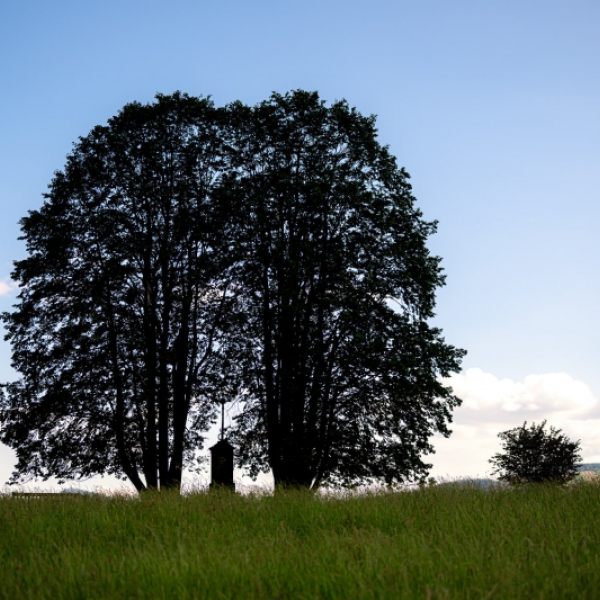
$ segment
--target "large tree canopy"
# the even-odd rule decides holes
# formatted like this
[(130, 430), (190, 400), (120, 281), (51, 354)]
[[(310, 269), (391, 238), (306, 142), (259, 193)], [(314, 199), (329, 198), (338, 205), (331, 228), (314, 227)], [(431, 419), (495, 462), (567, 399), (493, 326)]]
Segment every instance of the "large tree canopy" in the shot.
[(109, 473), (126, 476), (139, 488), (178, 485), (213, 418), (216, 399), (239, 398), (239, 410), (231, 435), (238, 445), (238, 462), (253, 474), (271, 467), (277, 484), (313, 487), (326, 483), (399, 482), (424, 476), (430, 466), (422, 458), (433, 449), (428, 441), (436, 431), (448, 436), (452, 409), (461, 402), (439, 380), (458, 369), (464, 352), (445, 343), (440, 331), (427, 323), (433, 315), (436, 288), (444, 283), (439, 257), (431, 256), (425, 245), (436, 224), (424, 221), (412, 195), (407, 174), (377, 139), (374, 117), (364, 117), (341, 101), (327, 107), (316, 93), (296, 91), (249, 108), (238, 102), (219, 110), (210, 101), (179, 94), (161, 96), (151, 105), (132, 104), (76, 144), (63, 171), (56, 173), (42, 208), (21, 220), (29, 257), (17, 262), (13, 276), (22, 286), (15, 312), (3, 315), (20, 380), (7, 385), (0, 401), (1, 440), (16, 449), (19, 461), (12, 481), (32, 475), (67, 477)]
[(16, 449), (19, 462), (12, 481), (28, 476), (86, 477), (97, 473), (125, 474), (138, 489), (179, 484), (184, 457), (192, 458), (212, 417), (213, 405), (207, 394), (207, 375), (217, 367), (213, 351), (219, 335), (219, 320), (227, 294), (220, 278), (224, 254), (217, 211), (213, 210), (211, 195), (224, 166), (218, 112), (210, 102), (177, 94), (159, 97), (153, 105), (129, 104), (105, 126), (99, 126), (76, 144), (63, 171), (56, 173), (42, 208), (21, 220), (29, 257), (17, 262), (13, 277), (22, 284), (16, 311), (3, 316), (13, 348), (13, 364), (23, 378), (9, 385), (2, 406), (2, 440)]
[(429, 466), (420, 457), (433, 449), (427, 441), (435, 431), (448, 436), (447, 423), (459, 401), (438, 379), (458, 369), (464, 352), (446, 344), (439, 331), (426, 323), (433, 314), (435, 289), (444, 283), (438, 257), (431, 256), (426, 247), (427, 237), (435, 231), (435, 223), (425, 222), (414, 203), (406, 171), (397, 167), (394, 157), (376, 141), (375, 117), (363, 117), (342, 100), (327, 108), (316, 93), (297, 92), (282, 96), (276, 94), (251, 110), (239, 104), (231, 107), (234, 134), (232, 142), (235, 179), (227, 182), (237, 217), (236, 240), (240, 253), (233, 277), (244, 303), (248, 394), (235, 431), (242, 461), (254, 472), (271, 467), (276, 483), (314, 487), (324, 482), (345, 483), (384, 480), (391, 483), (425, 475)]

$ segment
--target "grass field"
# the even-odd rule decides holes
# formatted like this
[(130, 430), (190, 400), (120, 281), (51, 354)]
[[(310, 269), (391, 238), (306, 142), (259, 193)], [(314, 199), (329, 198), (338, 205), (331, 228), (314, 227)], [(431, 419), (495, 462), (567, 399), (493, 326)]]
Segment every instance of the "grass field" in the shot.
[(600, 485), (584, 483), (565, 488), (539, 487), (485, 491), (467, 486), (440, 485), (418, 491), (345, 498), (320, 498), (303, 492), (257, 497), (220, 493), (188, 495), (153, 494), (137, 499), (59, 496), (32, 498), (0, 497), (0, 598), (15, 600), (124, 598), (321, 599), (383, 598), (432, 599), (600, 599)]

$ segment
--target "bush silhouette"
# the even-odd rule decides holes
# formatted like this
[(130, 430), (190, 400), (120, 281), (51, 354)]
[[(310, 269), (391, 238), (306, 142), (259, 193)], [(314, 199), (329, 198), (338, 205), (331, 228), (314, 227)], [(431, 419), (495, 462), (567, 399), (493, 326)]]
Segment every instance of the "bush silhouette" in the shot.
[(580, 441), (573, 442), (560, 430), (551, 427), (546, 431), (546, 419), (541, 424), (537, 425), (533, 422), (529, 428), (526, 421), (522, 426), (498, 434), (503, 443), (503, 451), (494, 455), (489, 462), (493, 464), (495, 468), (493, 474), (498, 475), (500, 480), (512, 483), (534, 483), (553, 482), (564, 483), (574, 478), (577, 473), (577, 465), (581, 462), (580, 449)]

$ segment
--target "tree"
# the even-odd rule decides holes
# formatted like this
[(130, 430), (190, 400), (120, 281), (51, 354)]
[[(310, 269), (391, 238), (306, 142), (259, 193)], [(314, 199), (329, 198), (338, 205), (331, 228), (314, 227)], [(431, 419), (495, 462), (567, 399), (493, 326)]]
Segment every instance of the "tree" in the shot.
[(102, 472), (128, 477), (138, 490), (179, 485), (184, 462), (192, 460), (214, 415), (215, 402), (242, 397), (232, 434), (239, 446), (238, 461), (254, 475), (271, 467), (277, 484), (316, 487), (324, 483), (395, 482), (425, 477), (430, 466), (422, 460), (432, 449), (429, 439), (436, 431), (448, 436), (452, 410), (461, 403), (440, 379), (458, 370), (464, 351), (446, 344), (440, 330), (427, 323), (434, 315), (435, 289), (445, 283), (439, 261), (425, 246), (437, 223), (424, 221), (411, 193), (407, 174), (377, 139), (374, 117), (364, 117), (342, 100), (327, 108), (317, 94), (298, 91), (249, 107), (238, 102), (219, 110), (209, 101), (181, 95), (161, 96), (151, 105), (132, 104), (76, 144), (63, 172), (56, 172), (42, 208), (21, 220), (29, 257), (17, 262), (13, 275), (22, 285), (16, 310), (3, 316), (20, 380), (7, 385), (0, 399), (0, 439), (17, 450), (18, 462), (12, 482), (31, 476), (85, 477)]
[(2, 315), (13, 350), (12, 361), (22, 378), (6, 386), (0, 401), (1, 440), (17, 451), (18, 464), (10, 482), (22, 481), (28, 477), (86, 477), (103, 472), (128, 477), (138, 490), (179, 485), (184, 461), (192, 460), (214, 415), (212, 378), (218, 378), (223, 362), (216, 357), (225, 350), (224, 334), (230, 293), (221, 275), (226, 254), (222, 240), (223, 220), (212, 197), (226, 164), (221, 140), (222, 114), (210, 101), (177, 93), (171, 96), (158, 95), (151, 105), (128, 104), (105, 126), (98, 126), (76, 144), (63, 171), (56, 173), (40, 210), (33, 211), (20, 222), (29, 257), (15, 263), (13, 278), (22, 284), (16, 311)]
[(494, 474), (498, 474), (500, 480), (513, 483), (531, 483), (554, 482), (564, 483), (574, 478), (577, 473), (577, 464), (581, 462), (579, 441), (573, 442), (559, 429), (552, 427), (546, 431), (546, 419), (540, 425), (533, 423), (527, 429), (527, 421), (520, 427), (500, 433), (498, 437), (502, 440), (503, 452), (495, 454), (489, 462), (495, 466)]
[(388, 149), (378, 144), (374, 117), (364, 117), (342, 100), (327, 107), (317, 94), (300, 91), (277, 95), (251, 109), (239, 103), (229, 106), (232, 170), (223, 189), (234, 208), (236, 260), (230, 272), (243, 308), (240, 330), (245, 348), (243, 362), (245, 398), (233, 435), (239, 447), (239, 461), (254, 473), (272, 468), (276, 484), (314, 488), (324, 483), (350, 484), (377, 480), (392, 483), (424, 477), (430, 467), (421, 457), (433, 450), (428, 440), (436, 431), (448, 437), (452, 409), (461, 403), (439, 379), (459, 370), (464, 351), (446, 344), (440, 330), (427, 324), (434, 315), (435, 289), (445, 283), (439, 260), (426, 249), (426, 240), (436, 229), (436, 222), (426, 222), (414, 204), (406, 170), (398, 168)]

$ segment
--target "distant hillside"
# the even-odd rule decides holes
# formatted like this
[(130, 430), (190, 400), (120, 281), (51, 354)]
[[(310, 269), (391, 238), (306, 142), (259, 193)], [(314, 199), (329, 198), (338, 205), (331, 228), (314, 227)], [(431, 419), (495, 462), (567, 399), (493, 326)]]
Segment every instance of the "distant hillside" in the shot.
[(505, 483), (487, 478), (462, 478), (449, 481), (442, 481), (437, 484), (439, 486), (455, 487), (478, 488), (488, 490), (493, 487), (498, 487), (506, 485)]
[(578, 472), (587, 471), (595, 471), (600, 472), (600, 463), (583, 463), (577, 467)]

